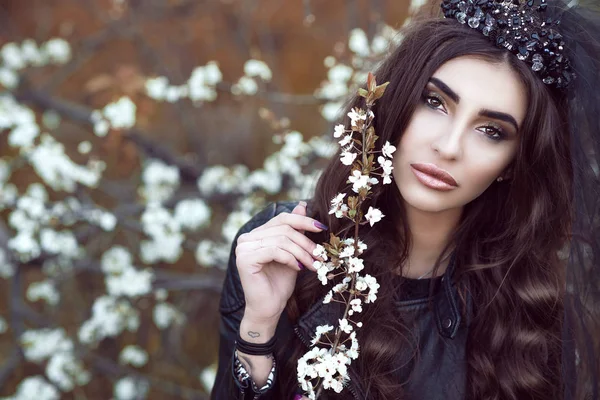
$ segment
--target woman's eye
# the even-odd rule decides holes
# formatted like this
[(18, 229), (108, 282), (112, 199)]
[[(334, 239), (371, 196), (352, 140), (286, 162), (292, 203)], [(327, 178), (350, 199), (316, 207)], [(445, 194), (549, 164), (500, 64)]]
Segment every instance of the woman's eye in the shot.
[(437, 96), (433, 95), (425, 95), (425, 101), (427, 105), (431, 108), (436, 109), (440, 108), (439, 107), (444, 105), (442, 100)]
[(490, 139), (498, 141), (504, 139), (505, 135), (502, 129), (492, 126), (486, 126), (481, 128), (483, 131)]

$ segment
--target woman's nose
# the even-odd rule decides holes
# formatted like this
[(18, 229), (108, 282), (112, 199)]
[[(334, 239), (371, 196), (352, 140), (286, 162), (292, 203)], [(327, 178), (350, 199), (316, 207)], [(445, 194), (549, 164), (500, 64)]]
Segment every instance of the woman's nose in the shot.
[(443, 158), (445, 159), (454, 160), (459, 159), (462, 155), (462, 144), (461, 144), (463, 133), (466, 128), (463, 126), (456, 125), (450, 129), (440, 134), (431, 144), (431, 148)]

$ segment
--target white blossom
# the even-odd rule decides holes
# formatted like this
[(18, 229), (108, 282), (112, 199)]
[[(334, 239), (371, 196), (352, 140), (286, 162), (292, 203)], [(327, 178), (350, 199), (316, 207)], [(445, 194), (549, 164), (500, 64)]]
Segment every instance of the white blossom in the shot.
[(239, 230), (246, 222), (250, 220), (252, 216), (248, 212), (244, 211), (235, 211), (230, 213), (223, 225), (221, 232), (223, 237), (227, 242), (231, 243)]
[(210, 223), (211, 211), (206, 202), (200, 199), (187, 199), (179, 202), (176, 206), (174, 212), (174, 218), (183, 229), (195, 230)]
[(345, 318), (338, 320), (339, 322), (339, 326), (342, 331), (349, 334), (352, 330), (353, 328), (346, 318)]
[(134, 126), (136, 121), (136, 105), (129, 98), (124, 96), (115, 102), (107, 104), (104, 108), (102, 112), (113, 128), (120, 129), (128, 129)]
[(74, 354), (70, 351), (66, 352), (59, 352), (52, 355), (46, 367), (46, 374), (49, 380), (66, 392), (72, 391), (75, 386), (81, 386), (87, 384), (91, 378), (90, 372), (84, 369), (83, 363), (79, 360), (75, 358)]
[(353, 184), (353, 188), (352, 188), (355, 193), (359, 193), (359, 190), (362, 188), (369, 190), (373, 184), (377, 184), (378, 180), (368, 175), (364, 175), (358, 170), (353, 170), (352, 175), (347, 179)]
[(148, 270), (137, 270), (133, 267), (129, 267), (119, 274), (113, 274), (105, 276), (105, 281), (108, 294), (115, 297), (124, 296), (134, 298), (145, 295), (151, 292), (154, 275), (152, 271)]
[(332, 287), (332, 293), (340, 293), (347, 289), (348, 289), (348, 282), (343, 282), (337, 284)]
[(358, 55), (363, 57), (367, 57), (370, 52), (368, 39), (365, 32), (359, 28), (354, 28), (350, 33), (349, 40), (348, 44), (351, 51)]
[(128, 345), (122, 350), (119, 356), (119, 362), (122, 364), (129, 364), (135, 367), (142, 367), (147, 363), (148, 359), (148, 355), (146, 351), (142, 348), (136, 345)]
[(204, 387), (208, 393), (211, 393), (216, 379), (216, 368), (215, 364), (203, 369), (199, 376), (199, 379)]
[(311, 343), (314, 347), (319, 341), (322, 335), (326, 334), (326, 333), (331, 331), (335, 328), (334, 327), (330, 325), (320, 325), (322, 326), (317, 326), (316, 331), (315, 337), (312, 339)]
[(338, 64), (328, 69), (328, 80), (334, 82), (346, 82), (350, 80), (354, 71), (351, 67), (343, 64)]
[(145, 398), (147, 394), (149, 388), (148, 383), (142, 380), (137, 380), (131, 377), (124, 377), (119, 380), (115, 383), (113, 392), (115, 400), (136, 400)]
[(147, 264), (152, 264), (162, 260), (169, 263), (175, 263), (182, 256), (182, 246), (185, 236), (179, 232), (172, 232), (159, 237), (157, 237), (152, 240), (145, 240), (140, 243), (140, 255), (143, 262)]
[(322, 245), (319, 244), (318, 243), (313, 251), (313, 255), (317, 257), (319, 257), (324, 260), (327, 261), (328, 258), (326, 250)]
[(106, 120), (103, 119), (99, 121), (94, 123), (94, 131), (95, 135), (99, 137), (103, 137), (107, 135), (109, 130), (110, 130), (110, 123)]
[(234, 95), (246, 94), (251, 96), (256, 94), (258, 90), (258, 85), (254, 79), (246, 76), (242, 76), (236, 84), (232, 86), (232, 90), (231, 90)]
[(65, 331), (61, 328), (53, 329), (45, 328), (37, 330), (26, 330), (21, 336), (20, 340), (24, 355), (27, 360), (38, 363), (45, 360), (55, 353), (60, 352), (70, 352), (73, 348), (73, 343), (66, 335)]
[[(356, 359), (358, 358), (358, 354), (359, 346), (358, 341), (356, 338), (356, 331), (354, 331), (350, 334), (351, 342), (351, 346), (349, 350), (345, 353), (352, 359)], [(358, 322), (357, 326), (361, 327), (362, 323)]]
[(153, 319), (156, 325), (160, 329), (165, 329), (174, 323), (180, 324), (185, 321), (185, 316), (178, 310), (172, 305), (168, 303), (163, 302), (156, 304), (153, 313)]
[(391, 158), (393, 157), (393, 153), (396, 151), (396, 147), (390, 144), (387, 140), (382, 148), (382, 154), (386, 157)]
[(196, 260), (199, 264), (206, 267), (217, 266), (226, 267), (229, 256), (230, 247), (229, 244), (222, 243), (218, 243), (208, 240), (201, 240), (198, 244), (195, 254)]
[(22, 42), (21, 47), (21, 53), (24, 60), (29, 64), (35, 66), (42, 66), (48, 62), (48, 55), (46, 54), (40, 49), (35, 41), (31, 39), (27, 39)]
[(132, 256), (128, 249), (122, 246), (116, 245), (103, 253), (101, 260), (101, 268), (105, 274), (119, 274), (123, 272), (132, 265)]
[(366, 215), (365, 214), (365, 219), (367, 219), (371, 226), (380, 221), (384, 216), (380, 210), (376, 208), (374, 208), (370, 206)]
[(33, 121), (31, 123), (25, 124), (21, 124), (14, 127), (8, 136), (8, 144), (12, 147), (20, 148), (23, 147), (27, 147), (28, 148), (34, 146), (34, 141), (38, 136), (40, 132), (39, 126)]
[(347, 205), (343, 203), (343, 200), (346, 195), (346, 193), (338, 193), (331, 201), (331, 206), (329, 212), (329, 214), (335, 214), (336, 218), (341, 218), (348, 211), (348, 207)]
[(339, 124), (335, 126), (334, 131), (334, 138), (339, 138), (345, 131), (345, 127), (343, 124)]
[(363, 276), (357, 275), (355, 289), (361, 291), (369, 290), (367, 297), (366, 303), (370, 303), (375, 301), (377, 297), (376, 295), (380, 286), (377, 282), (375, 278), (367, 274), (368, 275)]
[(356, 312), (362, 312), (361, 299), (352, 299), (349, 304), (351, 305), (352, 309), (351, 311)]
[(367, 114), (362, 109), (354, 108), (347, 114), (349, 118), (350, 116), (352, 126), (355, 127), (357, 126), (359, 120), (360, 121), (361, 120), (366, 121)]
[(164, 100), (166, 96), (166, 92), (169, 86), (169, 81), (167, 77), (163, 76), (158, 76), (160, 77), (151, 78), (146, 81), (145, 86), (146, 92), (148, 96), (156, 100)]
[(141, 189), (141, 193), (145, 198), (147, 203), (154, 202), (163, 202), (170, 198), (174, 192), (180, 185), (179, 169), (175, 166), (171, 166), (166, 164), (160, 160), (152, 159), (145, 163), (142, 175), (143, 188)]
[(40, 300), (40, 299), (45, 301), (51, 305), (57, 305), (60, 299), (60, 294), (52, 282), (48, 280), (38, 282), (34, 282), (30, 284), (27, 290), (26, 296), (29, 301), (34, 302)]
[(329, 102), (324, 105), (321, 109), (321, 115), (328, 121), (333, 121), (337, 119), (341, 111), (343, 106), (343, 102), (339, 101)]
[(209, 61), (204, 67), (204, 78), (206, 83), (213, 86), (216, 85), (222, 81), (222, 74), (220, 70), (217, 62), (213, 61)]
[(348, 166), (352, 164), (356, 158), (357, 157), (357, 153), (347, 152), (342, 152), (340, 160), (342, 163), (343, 164)]
[(193, 71), (187, 83), (190, 99), (195, 102), (204, 101), (214, 101), (217, 97), (217, 93), (214, 86), (222, 80), (222, 75), (217, 63), (212, 61), (207, 64), (208, 65), (196, 67)]
[(22, 231), (8, 241), (8, 248), (15, 252), (18, 256), (20, 260), (24, 262), (33, 259), (37, 257), (41, 254), (41, 250), (39, 245), (37, 241), (33, 236), (31, 232), (26, 231)]
[(79, 339), (82, 343), (91, 344), (96, 343), (106, 337), (112, 337), (116, 336), (126, 329), (130, 331), (137, 331), (140, 322), (138, 311), (132, 307), (129, 301), (108, 296), (101, 296), (96, 299), (92, 307), (92, 314), (91, 318), (84, 322), (81, 326), (78, 333)]
[(252, 77), (258, 76), (265, 81), (270, 81), (272, 78), (272, 73), (269, 67), (263, 61), (251, 59), (247, 61), (244, 65), (244, 72), (247, 76)]
[(100, 173), (89, 168), (83, 167), (75, 163), (65, 154), (63, 145), (47, 134), (41, 136), (40, 144), (28, 153), (29, 160), (39, 176), (52, 188), (57, 191), (62, 190), (70, 192), (74, 191), (77, 183), (90, 187), (94, 187), (98, 184), (100, 177)]
[(360, 272), (360, 271), (364, 269), (364, 267), (363, 260), (359, 258), (355, 257), (350, 257), (346, 260), (346, 264), (348, 265), (348, 273)]
[(100, 227), (106, 231), (113, 231), (115, 228), (117, 223), (117, 219), (115, 215), (109, 212), (103, 212), (100, 217), (99, 219), (99, 223)]
[(58, 64), (63, 64), (67, 62), (71, 59), (71, 48), (68, 42), (61, 38), (53, 38), (43, 44), (42, 48), (43, 50), (51, 61)]
[[(359, 239), (358, 241), (357, 248), (357, 254), (359, 255), (363, 253), (367, 248), (367, 246), (364, 242)], [(354, 247), (355, 239), (350, 237), (351, 238), (347, 238), (342, 241), (345, 245)]]
[(339, 258), (347, 258), (353, 256), (355, 253), (355, 249), (353, 245), (346, 245), (339, 254)]
[(72, 231), (66, 230), (58, 232), (49, 228), (43, 228), (40, 232), (40, 243), (43, 250), (52, 254), (61, 254), (67, 257), (75, 257), (81, 252), (77, 241)]
[(15, 394), (11, 397), (11, 400), (29, 400), (33, 399), (38, 400), (56, 400), (60, 399), (60, 393), (53, 385), (49, 383), (40, 375), (26, 377), (21, 383), (20, 383)]
[(26, 65), (25, 61), (22, 55), (21, 50), (17, 44), (12, 42), (9, 42), (4, 45), (0, 51), (0, 54), (3, 60), (5, 66), (9, 68), (14, 70), (18, 70), (23, 69)]
[(350, 134), (344, 136), (339, 142), (338, 140), (339, 145), (343, 147), (351, 143), (353, 138), (352, 135), (352, 133), (348, 133)]
[(327, 284), (328, 280), (327, 276), (329, 272), (333, 271), (335, 269), (334, 265), (330, 262), (323, 263), (323, 262), (317, 260), (313, 262), (313, 266), (317, 271), (317, 276), (323, 285)]
[(9, 90), (14, 89), (18, 86), (19, 82), (19, 76), (14, 70), (4, 67), (0, 67), (0, 84)]
[(83, 141), (79, 143), (77, 148), (79, 153), (84, 154), (89, 154), (90, 150), (91, 152), (92, 147), (91, 143), (88, 141)]

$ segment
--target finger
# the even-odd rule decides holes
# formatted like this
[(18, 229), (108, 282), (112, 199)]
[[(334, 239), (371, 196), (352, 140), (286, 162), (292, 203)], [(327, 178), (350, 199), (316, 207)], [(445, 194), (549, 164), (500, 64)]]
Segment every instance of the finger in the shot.
[[(274, 226), (286, 224), (292, 226), (294, 229), (315, 232), (320, 232), (329, 229), (324, 224), (316, 220), (305, 215), (301, 215), (283, 212), (279, 214), (260, 227), (254, 229), (260, 231), (260, 230)], [(294, 208), (293, 211), (303, 207), (299, 205)]]
[(259, 273), (262, 269), (262, 266), (273, 261), (286, 266), (295, 271), (299, 271), (303, 269), (298, 264), (298, 262), (292, 254), (281, 248), (276, 246), (271, 246), (267, 247), (263, 247), (251, 252), (244, 253), (244, 263), (253, 266), (257, 266), (259, 267), (250, 268), (249, 272), (253, 274)]
[[(306, 208), (307, 204), (303, 201), (302, 201), (292, 210), (291, 214), (296, 215), (300, 215), (306, 217)], [(298, 229), (299, 232), (303, 233), (306, 231), (303, 229)]]
[(254, 244), (249, 248), (260, 248), (260, 239), (265, 240), (271, 237), (278, 237), (285, 236), (301, 247), (307, 252), (312, 255), (317, 245), (303, 233), (294, 229), (288, 225), (283, 225), (264, 229), (260, 231), (252, 231), (245, 234), (238, 239), (238, 245), (249, 242), (259, 242)]
[[(246, 257), (246, 254), (267, 247), (278, 247), (293, 255), (295, 259), (311, 270), (315, 270), (312, 266), (315, 258), (312, 254), (312, 250), (307, 250), (306, 246), (314, 247), (314, 244), (302, 234), (288, 227), (287, 229), (291, 230), (296, 237), (295, 240), (301, 238), (308, 243), (300, 245), (286, 235), (282, 235), (264, 236), (257, 240), (243, 242), (239, 244), (236, 249), (236, 256), (239, 258)], [(274, 229), (279, 230), (279, 228), (275, 228)]]

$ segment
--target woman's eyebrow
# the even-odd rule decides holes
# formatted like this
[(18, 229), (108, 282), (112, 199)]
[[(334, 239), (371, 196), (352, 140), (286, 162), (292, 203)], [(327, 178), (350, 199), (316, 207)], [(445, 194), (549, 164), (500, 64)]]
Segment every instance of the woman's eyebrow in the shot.
[[(515, 119), (512, 115), (502, 112), (486, 109), (482, 109), (479, 111), (479, 115), (498, 120), (504, 121), (510, 123), (518, 132), (519, 128)], [(460, 96), (441, 80), (432, 76), (429, 80), (430, 83), (434, 85), (447, 95), (451, 99), (457, 104), (461, 103), (460, 102)]]
[(433, 77), (431, 77), (429, 81), (431, 83), (437, 87), (442, 91), (456, 103), (460, 103), (460, 96), (455, 92), (448, 86), (443, 82), (437, 78)]

